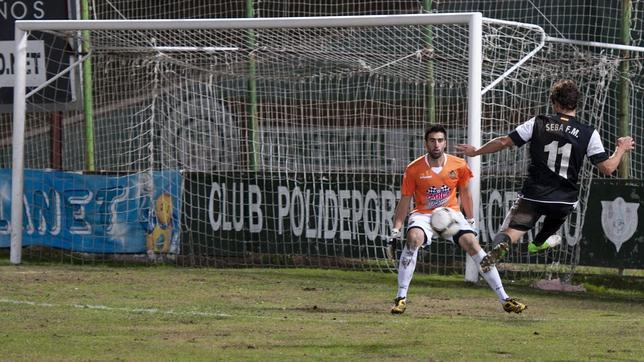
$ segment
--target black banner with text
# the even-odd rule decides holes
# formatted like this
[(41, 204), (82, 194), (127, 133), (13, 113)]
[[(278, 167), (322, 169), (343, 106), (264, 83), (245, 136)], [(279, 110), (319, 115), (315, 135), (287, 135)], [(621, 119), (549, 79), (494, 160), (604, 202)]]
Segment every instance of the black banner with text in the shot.
[(392, 226), (394, 212), (399, 195), (400, 176), (377, 174), (263, 174), (243, 173), (209, 174), (192, 173), (185, 176), (184, 231), (184, 240), (189, 240), (193, 248), (198, 245), (200, 249), (191, 252), (212, 255), (238, 253), (247, 251), (315, 255), (358, 256), (370, 246), (383, 246), (383, 236), (388, 235)]
[[(258, 252), (274, 254), (368, 258), (381, 257), (382, 247), (392, 227), (395, 208), (400, 196), (401, 175), (375, 174), (347, 174), (343, 173), (309, 174), (232, 172), (219, 174), (185, 173), (182, 236), (184, 254), (223, 256), (241, 255), (247, 252)], [(642, 223), (639, 210), (640, 195), (644, 195), (644, 183), (613, 180), (598, 180), (593, 183), (582, 233), (576, 225), (582, 224), (581, 216), (577, 211), (569, 217), (562, 230), (563, 241), (571, 246), (581, 242), (581, 265), (587, 265), (633, 268), (644, 268), (644, 236), (638, 229)], [(517, 195), (516, 191), (506, 191), (486, 188), (484, 182), (481, 195), (483, 206), (480, 216), (480, 239), (483, 246), (487, 245), (499, 228)]]

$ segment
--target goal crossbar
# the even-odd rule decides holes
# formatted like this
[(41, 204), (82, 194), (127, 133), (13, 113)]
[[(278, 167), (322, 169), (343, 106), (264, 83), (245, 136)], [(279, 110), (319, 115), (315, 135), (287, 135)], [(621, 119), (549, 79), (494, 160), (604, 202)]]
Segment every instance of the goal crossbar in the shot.
[(610, 43), (604, 43), (589, 41), (583, 41), (571, 39), (567, 39), (547, 36), (545, 39), (546, 41), (556, 43), (560, 43), (574, 45), (590, 47), (595, 47), (607, 49), (611, 49), (628, 51), (632, 51), (640, 53), (644, 53), (644, 47)]
[(272, 28), (308, 28), (331, 27), (364, 27), (418, 25), (457, 24), (469, 24), (473, 18), (482, 17), (481, 13), (469, 13), (414, 14), (404, 15), (377, 15), (355, 16), (307, 17), (279, 18), (261, 18), (203, 19), (116, 20), (19, 20), (15, 22), (15, 28), (26, 31), (67, 30), (159, 30), (182, 29), (249, 29)]

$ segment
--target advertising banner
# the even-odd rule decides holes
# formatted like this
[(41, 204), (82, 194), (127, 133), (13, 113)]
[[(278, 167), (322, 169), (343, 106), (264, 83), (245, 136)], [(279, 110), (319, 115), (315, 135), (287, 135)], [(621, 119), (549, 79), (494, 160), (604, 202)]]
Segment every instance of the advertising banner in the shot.
[[(396, 204), (400, 198), (401, 175), (378, 173), (355, 173), (282, 174), (238, 172), (212, 174), (196, 173), (185, 173), (185, 188), (183, 212), (185, 216), (184, 236), (193, 245), (199, 245), (199, 252), (217, 255), (223, 252), (237, 254), (244, 252), (297, 253), (343, 256), (365, 255), (370, 246), (383, 246), (385, 237), (391, 232)], [(480, 241), (486, 246), (499, 230), (504, 219), (517, 197), (517, 191), (498, 190), (484, 182), (482, 186), (481, 200), (486, 207), (480, 209)], [(573, 213), (563, 226), (562, 235), (565, 242), (570, 245), (577, 245), (581, 236), (581, 230), (577, 227), (582, 221), (579, 213)], [(522, 179), (507, 180), (511, 190), (519, 190)], [(534, 231), (529, 231), (527, 238), (534, 238)]]
[[(14, 28), (16, 20), (40, 20), (71, 19), (72, 9), (69, 5), (68, 0), (9, 0), (0, 2), (0, 112), (10, 112), (13, 101), (13, 89), (15, 74), (15, 57)], [(26, 85), (28, 90), (39, 85), (68, 67), (71, 63), (71, 57), (75, 55), (74, 49), (75, 45), (68, 43), (65, 39), (41, 32), (34, 32), (28, 39), (26, 59)], [(74, 91), (75, 87), (73, 77), (76, 75), (72, 72), (63, 75), (30, 99), (30, 103), (69, 103), (75, 100)]]
[[(394, 212), (399, 195), (400, 176), (380, 174), (295, 174), (286, 178), (283, 174), (273, 177), (269, 174), (231, 173), (221, 174), (186, 173), (185, 194), (186, 200), (183, 211), (186, 222), (186, 231), (192, 243), (203, 246), (202, 250), (214, 255), (220, 250), (231, 252), (246, 250), (269, 252), (287, 252), (300, 253), (304, 250), (313, 255), (358, 255), (357, 245), (383, 245), (382, 237), (390, 232)], [(350, 241), (359, 239), (363, 242), (354, 244)]]
[[(68, 172), (37, 170), (25, 170), (23, 228), (23, 246), (46, 246), (65, 249), (77, 252), (100, 253), (144, 253), (149, 250), (164, 253), (178, 252), (180, 229), (179, 211), (182, 193), (181, 174), (177, 171), (159, 171), (121, 176), (107, 175), (86, 175)], [(0, 169), (0, 247), (10, 247), (11, 219), (11, 169)]]

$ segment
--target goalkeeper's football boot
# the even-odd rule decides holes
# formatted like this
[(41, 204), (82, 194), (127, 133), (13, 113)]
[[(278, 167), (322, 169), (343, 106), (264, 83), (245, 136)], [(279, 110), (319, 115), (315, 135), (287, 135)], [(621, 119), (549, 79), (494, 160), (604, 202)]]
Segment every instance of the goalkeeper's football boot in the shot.
[(556, 247), (556, 246), (560, 245), (561, 241), (561, 236), (554, 234), (556, 235), (551, 235), (544, 243), (540, 245), (536, 245), (533, 241), (528, 244), (528, 252), (531, 253), (537, 253), (541, 251), (547, 250), (547, 249)]
[(402, 297), (399, 297), (395, 298), (393, 307), (391, 309), (391, 313), (394, 314), (403, 314), (406, 309), (406, 298)]
[(528, 308), (525, 304), (521, 303), (516, 300), (512, 298), (508, 298), (504, 300), (503, 305), (503, 309), (508, 313), (518, 313), (516, 314), (523, 313), (521, 312)]
[(509, 245), (503, 241), (490, 250), (487, 254), (481, 261), (480, 265), (481, 269), (484, 273), (488, 272), (491, 268), (493, 266), (506, 256), (509, 249)]

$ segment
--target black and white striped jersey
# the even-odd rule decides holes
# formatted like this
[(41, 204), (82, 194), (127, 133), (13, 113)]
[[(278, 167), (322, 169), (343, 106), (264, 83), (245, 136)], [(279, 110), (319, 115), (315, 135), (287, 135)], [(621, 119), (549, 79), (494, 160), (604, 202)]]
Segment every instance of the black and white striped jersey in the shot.
[(544, 202), (575, 203), (578, 197), (578, 179), (583, 166), (584, 159), (586, 155), (594, 165), (608, 158), (598, 133), (592, 126), (582, 124), (576, 118), (561, 114), (539, 115), (518, 126), (509, 136), (518, 147), (530, 142), (530, 165), (528, 171), (528, 176), (523, 185), (521, 193), (525, 199)]

